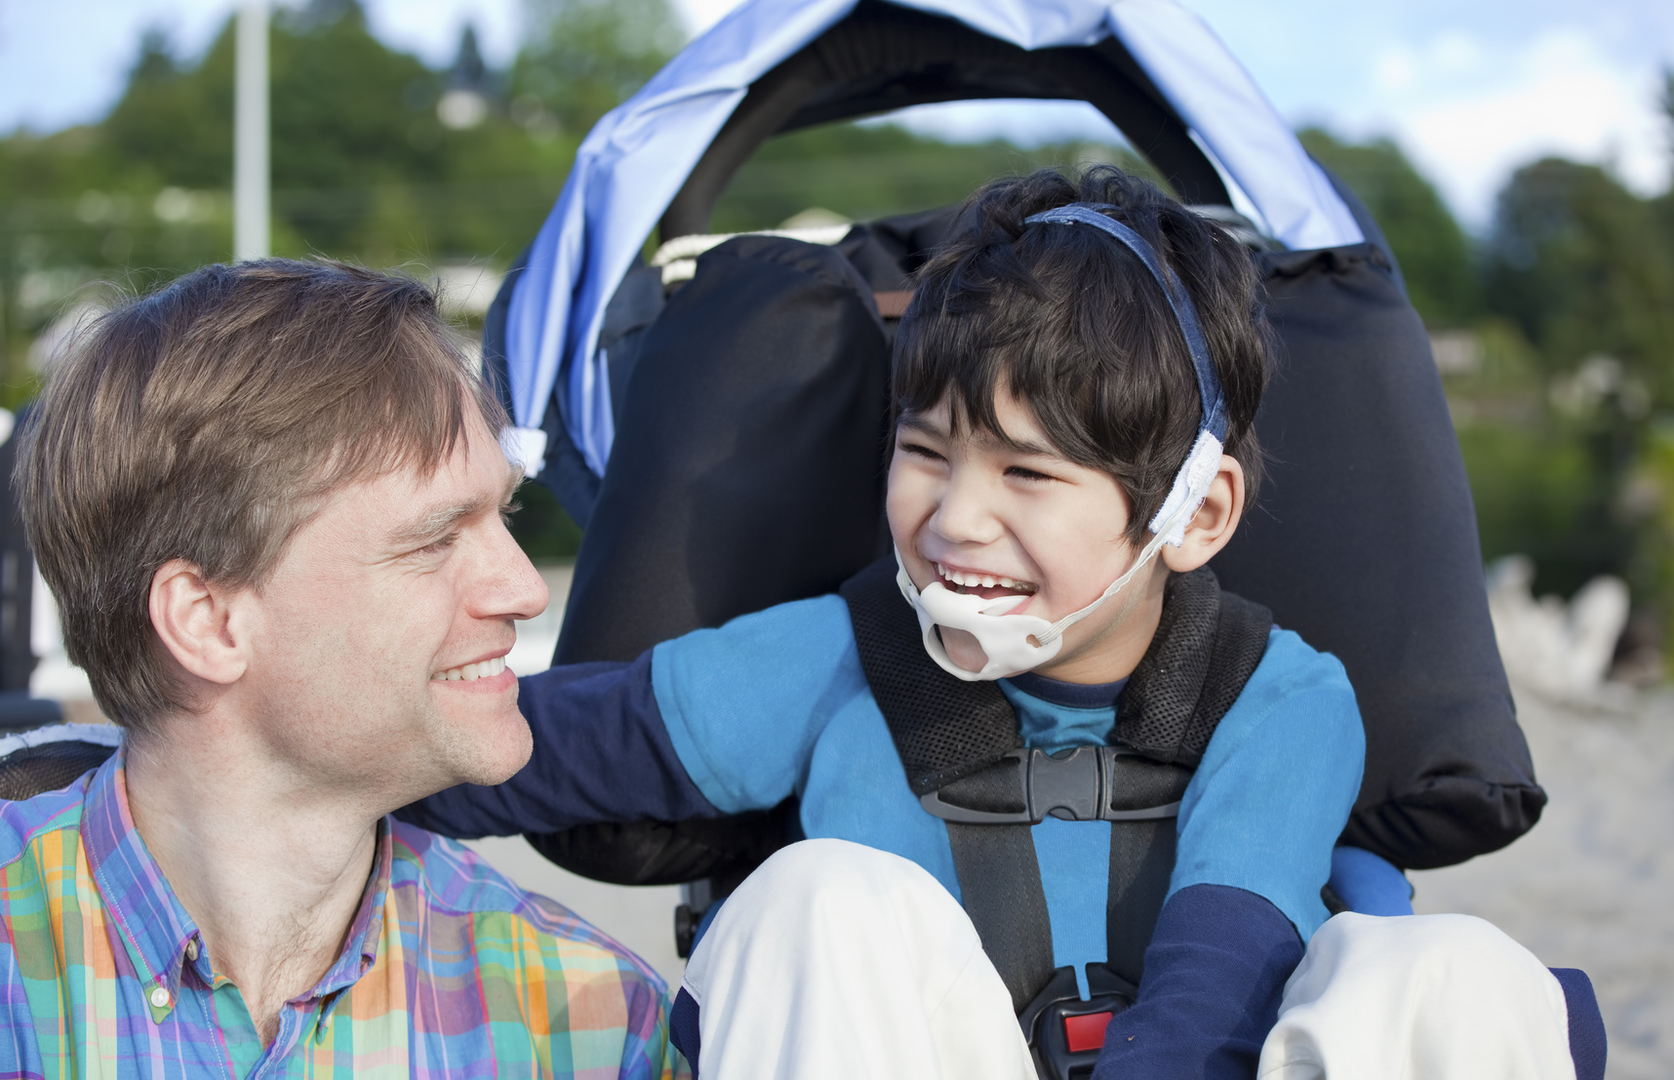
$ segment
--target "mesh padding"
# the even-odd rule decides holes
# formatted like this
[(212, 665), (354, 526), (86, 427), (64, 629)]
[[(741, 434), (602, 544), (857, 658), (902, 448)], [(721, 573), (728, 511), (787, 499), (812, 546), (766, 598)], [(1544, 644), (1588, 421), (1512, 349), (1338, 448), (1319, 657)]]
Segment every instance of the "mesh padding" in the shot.
[(18, 801), (68, 786), (85, 773), (98, 767), (115, 751), (113, 747), (71, 740), (47, 743), (19, 750), (0, 760), (0, 799)]
[(1272, 620), (1269, 610), (1222, 591), (1213, 573), (1207, 567), (1171, 577), (1166, 589), (1163, 611), (1156, 636), (1128, 682), (1120, 700), (1115, 740), (1155, 760), (1196, 767), (1221, 719), (1236, 700), (1264, 654)]
[(847, 603), (865, 676), (881, 712), (885, 716), (913, 793), (922, 796), (991, 764), (1021, 744), (1018, 722), (1009, 703), (994, 682), (965, 682), (940, 669), (923, 649), (916, 616), (898, 590), (893, 556), (878, 560), (845, 583), (839, 591)]

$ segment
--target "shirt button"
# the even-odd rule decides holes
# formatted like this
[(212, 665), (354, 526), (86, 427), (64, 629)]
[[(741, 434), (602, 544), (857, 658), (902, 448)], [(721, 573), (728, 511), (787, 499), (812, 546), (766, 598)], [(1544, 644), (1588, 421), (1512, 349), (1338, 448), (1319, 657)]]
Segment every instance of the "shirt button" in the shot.
[(153, 989), (149, 996), (150, 1004), (155, 1008), (161, 1009), (167, 1007), (170, 1003), (170, 993), (165, 987), (159, 986)]
[(185, 949), (185, 954), (188, 961), (193, 963), (197, 960), (199, 951), (196, 939), (188, 939)]

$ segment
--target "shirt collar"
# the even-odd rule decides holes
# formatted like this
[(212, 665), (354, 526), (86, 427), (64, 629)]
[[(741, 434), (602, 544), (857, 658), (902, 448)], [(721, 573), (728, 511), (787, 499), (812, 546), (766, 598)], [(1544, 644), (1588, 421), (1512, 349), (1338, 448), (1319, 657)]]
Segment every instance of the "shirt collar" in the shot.
[(1019, 691), (1052, 704), (1068, 708), (1083, 709), (1113, 709), (1127, 681), (1126, 677), (1109, 683), (1093, 684), (1080, 684), (1051, 679), (1030, 671), (1009, 677), (1006, 681)]
[[(154, 1012), (166, 1013), (178, 999), (183, 968), (191, 964), (205, 986), (213, 984), (213, 973), (197, 926), (178, 900), (135, 827), (126, 792), (124, 744), (94, 773), (84, 801), (80, 839), (109, 920), (121, 939), (135, 976), (142, 982)], [(375, 963), (383, 936), (382, 925), (394, 858), (389, 817), (379, 821), (373, 868), (339, 957), (308, 996), (321, 997), (350, 986)], [(159, 987), (167, 992), (167, 999), (154, 995)]]

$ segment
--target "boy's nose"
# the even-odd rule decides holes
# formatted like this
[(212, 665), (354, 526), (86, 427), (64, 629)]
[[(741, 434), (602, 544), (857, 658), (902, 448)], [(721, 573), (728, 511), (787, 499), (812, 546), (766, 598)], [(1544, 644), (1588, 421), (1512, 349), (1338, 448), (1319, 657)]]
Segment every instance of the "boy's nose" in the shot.
[(955, 475), (943, 490), (936, 509), (929, 522), (930, 527), (943, 538), (953, 543), (985, 544), (995, 542), (1003, 536), (1004, 529), (995, 513), (986, 485)]

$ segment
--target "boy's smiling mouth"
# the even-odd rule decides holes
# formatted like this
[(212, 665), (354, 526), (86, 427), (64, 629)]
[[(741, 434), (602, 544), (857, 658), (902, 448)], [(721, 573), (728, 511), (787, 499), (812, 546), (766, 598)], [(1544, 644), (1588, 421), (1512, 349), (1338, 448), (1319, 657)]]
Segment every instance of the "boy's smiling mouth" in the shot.
[(941, 580), (958, 593), (976, 595), (985, 599), (993, 599), (1006, 596), (1031, 595), (1038, 591), (1038, 584), (1005, 576), (955, 568), (936, 561), (934, 567)]

